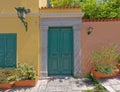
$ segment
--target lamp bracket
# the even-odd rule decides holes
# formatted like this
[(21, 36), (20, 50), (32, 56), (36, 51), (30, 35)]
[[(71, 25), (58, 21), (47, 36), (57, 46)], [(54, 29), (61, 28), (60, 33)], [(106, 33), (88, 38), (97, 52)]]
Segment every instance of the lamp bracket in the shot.
[(26, 9), (23, 7), (19, 7), (15, 8), (17, 12), (18, 17), (21, 21), (25, 27), (26, 31), (28, 30), (28, 24), (25, 20), (25, 18), (26, 14), (30, 13), (30, 9)]

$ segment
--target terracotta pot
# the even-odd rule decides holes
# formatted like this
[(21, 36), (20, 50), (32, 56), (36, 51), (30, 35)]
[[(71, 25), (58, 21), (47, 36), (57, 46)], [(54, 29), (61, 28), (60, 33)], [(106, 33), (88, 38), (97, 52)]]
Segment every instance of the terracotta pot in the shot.
[(0, 84), (0, 89), (9, 89), (13, 87), (13, 84), (7, 83), (2, 83), (4, 84)]
[(119, 74), (120, 72), (120, 65), (116, 64), (118, 65), (116, 65), (119, 70)]
[(18, 87), (31, 87), (36, 85), (38, 79), (37, 78), (34, 80), (22, 80), (15, 82), (15, 86)]
[(115, 77), (119, 74), (119, 70), (116, 66), (115, 69), (113, 73), (111, 74), (105, 74), (101, 72), (97, 71), (93, 68), (92, 67), (91, 72), (96, 79), (105, 78), (110, 78)]

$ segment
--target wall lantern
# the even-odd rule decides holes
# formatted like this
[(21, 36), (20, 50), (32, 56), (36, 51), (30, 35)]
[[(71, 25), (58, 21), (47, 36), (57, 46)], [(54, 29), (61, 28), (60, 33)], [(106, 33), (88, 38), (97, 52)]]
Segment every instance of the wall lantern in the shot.
[(18, 17), (21, 21), (25, 27), (26, 31), (28, 30), (28, 24), (25, 19), (26, 18), (26, 14), (30, 13), (30, 9), (26, 9), (23, 7), (19, 7), (15, 8), (17, 12)]
[(87, 34), (90, 35), (93, 31), (93, 27), (89, 26), (91, 27), (88, 27), (88, 31)]

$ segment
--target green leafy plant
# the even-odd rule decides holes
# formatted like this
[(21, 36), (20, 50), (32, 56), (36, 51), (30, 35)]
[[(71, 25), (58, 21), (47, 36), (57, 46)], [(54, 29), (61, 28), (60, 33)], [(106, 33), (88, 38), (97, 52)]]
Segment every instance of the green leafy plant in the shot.
[(103, 47), (102, 51), (101, 52), (95, 51), (92, 53), (92, 63), (95, 69), (96, 70), (106, 74), (111, 74), (114, 70), (114, 66), (117, 60), (118, 54), (116, 50), (116, 45), (112, 44), (112, 45), (109, 46), (111, 47)]
[(118, 64), (119, 66), (120, 64), (120, 53), (117, 58)]
[(109, 92), (100, 84), (99, 83), (95, 77), (94, 76), (93, 77), (91, 73), (87, 73), (85, 76), (85, 78), (87, 78), (91, 80), (94, 84), (95, 88), (94, 86), (94, 89), (90, 90), (84, 90), (81, 92)]
[(120, 0), (51, 0), (51, 3), (50, 1), (51, 6), (56, 7), (68, 7), (75, 6), (73, 7), (79, 6), (81, 7), (83, 12), (85, 13), (83, 18), (91, 19), (95, 19), (110, 18), (120, 18), (120, 12), (119, 14), (120, 10)]
[(36, 76), (35, 72), (34, 67), (24, 63), (25, 64), (18, 64), (18, 66), (17, 70), (19, 71), (19, 75), (17, 77), (16, 75), (16, 80), (34, 80)]
[(8, 81), (11, 85), (12, 84), (15, 82), (15, 75), (14, 77), (15, 72), (14, 71), (16, 70), (10, 69), (4, 69), (4, 70), (0, 72), (0, 84), (4, 83), (8, 83)]
[(65, 7), (76, 6), (80, 6), (80, 1), (82, 0), (51, 0), (50, 4), (55, 7)]
[(96, 84), (94, 89), (95, 91), (93, 92), (109, 92), (100, 84)]
[(81, 92), (95, 92), (92, 90), (84, 90)]
[(103, 66), (101, 65), (96, 69), (103, 73), (107, 74), (111, 74), (114, 70), (114, 66), (113, 65), (109, 65)]
[(120, 8), (119, 3), (120, 5), (120, 0), (103, 0), (105, 1), (101, 0), (84, 0), (81, 4), (81, 5), (83, 12), (85, 12), (84, 18), (91, 19), (95, 19), (110, 18), (120, 18), (120, 12), (119, 14)]
[(99, 83), (96, 79), (97, 78), (93, 77), (91, 73), (87, 73), (84, 77), (90, 79), (94, 84), (95, 85)]

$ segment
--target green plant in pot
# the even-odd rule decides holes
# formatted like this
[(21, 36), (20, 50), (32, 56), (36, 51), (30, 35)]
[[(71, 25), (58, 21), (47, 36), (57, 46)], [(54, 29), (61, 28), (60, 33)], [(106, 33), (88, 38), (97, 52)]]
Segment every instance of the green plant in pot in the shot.
[(15, 70), (13, 69), (0, 69), (0, 87), (1, 89), (4, 88), (2, 89), (7, 88), (12, 88), (12, 87), (15, 82), (15, 78), (14, 73), (15, 75)]
[(14, 84), (17, 86), (35, 86), (36, 82), (36, 74), (34, 68), (34, 67), (24, 63), (25, 64), (18, 64), (18, 68), (17, 69), (19, 73), (18, 77), (17, 75), (16, 78), (17, 82)]
[(120, 73), (120, 53), (117, 58), (117, 66), (119, 70)]
[(120, 54), (119, 52), (117, 59), (117, 65), (120, 66)]
[(98, 78), (102, 78), (111, 77), (117, 76), (117, 75), (119, 71), (116, 66), (116, 62), (117, 60), (118, 54), (116, 50), (116, 45), (112, 44), (108, 47), (103, 47), (102, 51), (94, 51), (92, 54), (92, 59), (93, 69), (92, 67), (91, 71), (94, 77)]

